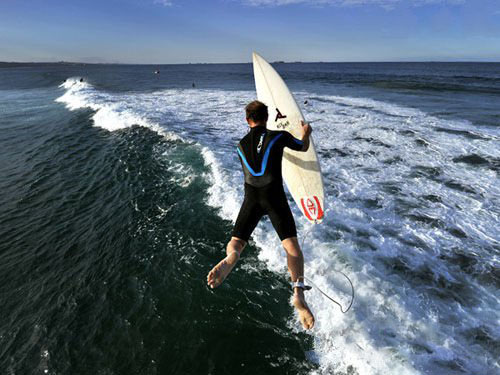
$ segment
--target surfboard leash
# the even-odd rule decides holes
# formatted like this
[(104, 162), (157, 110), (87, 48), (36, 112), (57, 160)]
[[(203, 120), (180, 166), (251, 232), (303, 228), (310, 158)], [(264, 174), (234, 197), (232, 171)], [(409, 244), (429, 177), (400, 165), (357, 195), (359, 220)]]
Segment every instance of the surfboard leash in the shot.
[[(353, 284), (349, 277), (343, 272), (339, 270), (331, 269), (335, 272), (339, 273), (345, 277), (348, 281), (351, 287), (351, 299), (348, 306), (344, 311), (342, 304), (337, 301), (326, 293), (315, 284), (310, 278), (303, 276), (303, 279), (306, 280), (324, 296), (334, 303), (339, 306), (341, 312), (345, 314), (350, 310), (353, 304), (355, 296), (355, 293)], [(302, 249), (306, 238), (308, 234), (309, 234), (313, 227), (306, 231), (302, 240), (301, 249)]]
[(352, 283), (348, 276), (341, 271), (337, 270), (334, 269), (333, 271), (337, 272), (343, 275), (348, 281), (351, 287), (351, 300), (347, 308), (344, 310), (342, 305), (322, 290), (310, 279), (304, 276), (303, 278), (306, 280), (323, 295), (334, 303), (339, 306), (341, 312), (345, 314), (349, 311), (353, 304), (354, 300), (354, 288)]

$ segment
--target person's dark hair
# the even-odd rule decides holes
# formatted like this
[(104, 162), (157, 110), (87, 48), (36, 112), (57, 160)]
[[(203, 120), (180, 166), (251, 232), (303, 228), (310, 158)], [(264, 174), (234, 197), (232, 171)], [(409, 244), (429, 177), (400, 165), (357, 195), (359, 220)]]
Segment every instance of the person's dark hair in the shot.
[(246, 118), (253, 121), (257, 123), (260, 122), (266, 122), (268, 118), (268, 110), (267, 106), (263, 103), (259, 101), (255, 100), (250, 103), (245, 107), (246, 113)]

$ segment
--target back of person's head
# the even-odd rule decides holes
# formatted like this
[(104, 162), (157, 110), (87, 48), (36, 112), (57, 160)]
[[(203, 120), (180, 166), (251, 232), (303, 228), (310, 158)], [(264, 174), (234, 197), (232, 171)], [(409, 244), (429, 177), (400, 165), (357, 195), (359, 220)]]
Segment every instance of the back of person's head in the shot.
[(256, 123), (266, 122), (268, 118), (268, 107), (263, 103), (259, 101), (255, 100), (250, 103), (245, 107), (247, 120), (251, 120)]

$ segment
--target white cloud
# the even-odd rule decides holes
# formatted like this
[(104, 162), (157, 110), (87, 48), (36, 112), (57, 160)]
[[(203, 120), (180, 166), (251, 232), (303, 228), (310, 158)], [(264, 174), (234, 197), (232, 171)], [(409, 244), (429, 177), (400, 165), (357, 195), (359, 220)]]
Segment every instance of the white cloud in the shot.
[(158, 4), (168, 7), (172, 6), (173, 4), (171, 0), (154, 0), (154, 3), (157, 4)]
[(240, 0), (245, 4), (252, 6), (281, 6), (295, 4), (303, 4), (315, 6), (328, 5), (345, 6), (368, 5), (377, 5), (388, 8), (392, 8), (399, 4), (408, 4), (417, 6), (421, 5), (442, 3), (455, 4), (459, 4), (464, 2), (467, 0)]
[[(295, 4), (302, 4), (314, 6), (322, 6), (326, 5), (341, 6), (373, 5), (377, 5), (386, 8), (391, 9), (400, 4), (406, 4), (416, 6), (420, 6), (430, 4), (446, 3), (451, 4), (461, 4), (468, 0), (235, 0), (250, 6), (268, 6), (273, 7), (290, 5)], [(173, 0), (154, 0), (154, 3), (169, 7), (173, 5)]]

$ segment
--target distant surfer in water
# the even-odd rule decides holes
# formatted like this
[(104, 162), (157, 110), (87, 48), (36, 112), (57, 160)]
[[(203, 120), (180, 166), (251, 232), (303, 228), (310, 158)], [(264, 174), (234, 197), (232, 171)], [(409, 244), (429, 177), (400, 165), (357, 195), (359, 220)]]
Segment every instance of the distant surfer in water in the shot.
[(246, 106), (246, 119), (251, 131), (239, 142), (237, 151), (239, 155), (245, 177), (245, 196), (229, 242), (226, 249), (227, 256), (210, 271), (207, 277), (207, 283), (212, 288), (218, 287), (235, 266), (253, 231), (262, 217), (268, 215), (278, 235), (287, 254), (287, 263), (293, 285), (293, 303), (298, 313), (300, 321), (305, 329), (311, 329), (314, 324), (314, 317), (305, 301), (304, 290), (304, 264), (303, 255), (298, 242), (295, 223), (283, 187), (281, 164), (285, 147), (298, 151), (307, 151), (310, 143), (309, 139), (312, 129), (308, 124), (302, 122), (302, 135), (300, 140), (295, 138), (289, 133), (285, 131), (272, 131), (267, 129), (268, 111), (266, 105), (258, 101), (254, 101)]

